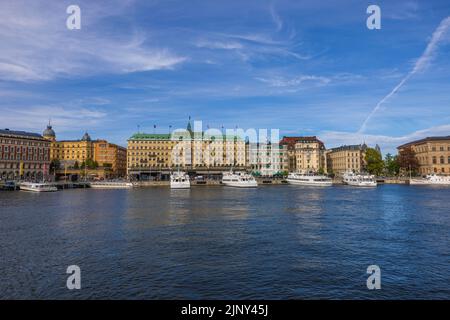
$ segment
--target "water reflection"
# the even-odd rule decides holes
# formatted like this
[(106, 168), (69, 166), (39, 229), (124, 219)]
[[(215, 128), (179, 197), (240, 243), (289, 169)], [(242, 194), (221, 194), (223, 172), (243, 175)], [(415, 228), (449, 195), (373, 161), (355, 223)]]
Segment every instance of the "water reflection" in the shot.
[[(41, 298), (139, 298), (156, 299), (184, 298), (230, 299), (251, 298), (257, 299), (310, 298), (367, 298), (365, 270), (369, 264), (378, 263), (383, 269), (383, 288), (377, 298), (450, 298), (450, 292), (446, 282), (450, 275), (450, 267), (448, 262), (450, 243), (449, 188), (427, 188), (385, 185), (370, 189), (344, 187), (316, 188), (284, 186), (262, 186), (256, 189), (239, 189), (220, 187), (194, 187), (189, 190), (171, 190), (167, 188), (138, 188), (131, 190), (66, 190), (58, 193), (38, 195), (20, 192), (0, 192), (0, 297)], [(80, 263), (89, 285), (79, 292), (69, 293), (64, 289), (66, 265)]]

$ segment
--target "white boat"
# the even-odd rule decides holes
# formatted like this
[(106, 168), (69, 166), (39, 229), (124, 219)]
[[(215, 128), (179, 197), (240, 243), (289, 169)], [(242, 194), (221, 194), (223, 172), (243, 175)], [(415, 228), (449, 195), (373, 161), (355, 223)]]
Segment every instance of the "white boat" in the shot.
[(23, 182), (19, 185), (20, 190), (34, 192), (54, 192), (58, 190), (57, 187), (51, 184), (42, 182), (43, 183)]
[(427, 175), (425, 178), (421, 179), (415, 179), (411, 178), (410, 181), (410, 185), (443, 185), (450, 186), (450, 176), (442, 176), (434, 174), (430, 175)]
[(249, 174), (241, 172), (233, 173), (235, 172), (232, 171), (223, 173), (222, 182), (225, 186), (244, 188), (253, 188), (258, 186), (257, 182), (254, 177)]
[(327, 186), (332, 186), (332, 179), (324, 175), (316, 175), (311, 173), (307, 174), (301, 173), (290, 173), (287, 178), (286, 181), (290, 184), (298, 185), (313, 186), (318, 186), (322, 187)]
[(90, 182), (89, 184), (91, 188), (98, 189), (124, 189), (133, 188), (134, 185), (130, 182), (122, 181), (97, 181), (93, 182)]
[(186, 189), (190, 188), (190, 182), (189, 175), (184, 172), (182, 172), (178, 171), (171, 174), (170, 179), (170, 188), (173, 189)]
[(377, 182), (374, 176), (373, 175), (363, 174), (356, 174), (352, 172), (345, 172), (343, 176), (343, 183), (351, 186), (366, 187), (375, 187), (377, 186)]

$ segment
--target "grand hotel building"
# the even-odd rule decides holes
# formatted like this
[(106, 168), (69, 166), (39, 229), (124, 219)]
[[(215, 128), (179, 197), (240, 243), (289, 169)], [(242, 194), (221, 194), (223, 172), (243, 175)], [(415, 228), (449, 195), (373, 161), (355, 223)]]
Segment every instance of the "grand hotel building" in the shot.
[(228, 136), (208, 134), (208, 132), (193, 132), (189, 123), (186, 130), (182, 131), (177, 131), (171, 134), (151, 134), (139, 133), (135, 134), (128, 139), (127, 171), (130, 178), (139, 180), (160, 179), (168, 176), (170, 172), (179, 169), (191, 173), (211, 175), (215, 175), (220, 174), (224, 171), (232, 169), (237, 170), (244, 170), (246, 165), (245, 150), (245, 141), (241, 138), (237, 136)]

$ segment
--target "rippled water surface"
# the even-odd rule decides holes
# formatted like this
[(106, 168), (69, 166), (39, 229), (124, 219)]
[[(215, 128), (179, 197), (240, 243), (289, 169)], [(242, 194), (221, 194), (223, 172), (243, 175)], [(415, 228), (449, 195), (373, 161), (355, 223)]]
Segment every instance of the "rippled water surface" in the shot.
[[(384, 299), (427, 298), (450, 299), (450, 188), (386, 185), (371, 189), (344, 187), (316, 188), (284, 186), (263, 186), (257, 189), (237, 189), (221, 187), (196, 187), (189, 190), (171, 190), (167, 188), (140, 188), (132, 190), (66, 190), (55, 193), (37, 194), (22, 192), (0, 192), (0, 298), (68, 298), (183, 299), (258, 299), (365, 298)], [(382, 289), (369, 291), (366, 286), (366, 268), (373, 263), (381, 267)], [(66, 287), (66, 267), (75, 264), (81, 267), (82, 289), (69, 291)]]

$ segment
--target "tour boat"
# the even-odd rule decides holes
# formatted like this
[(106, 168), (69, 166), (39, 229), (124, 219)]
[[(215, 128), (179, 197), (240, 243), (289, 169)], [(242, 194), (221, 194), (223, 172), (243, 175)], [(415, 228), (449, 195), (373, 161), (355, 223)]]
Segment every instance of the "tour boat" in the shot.
[(377, 182), (374, 176), (373, 175), (363, 174), (356, 174), (352, 172), (345, 172), (343, 176), (343, 182), (348, 185), (352, 186), (365, 187), (375, 187), (377, 186)]
[(54, 192), (58, 190), (57, 187), (51, 184), (47, 183), (22, 182), (21, 184), (20, 182), (20, 190), (34, 192)]
[(246, 173), (239, 172), (235, 173), (231, 171), (229, 172), (223, 172), (222, 183), (226, 186), (244, 188), (251, 188), (256, 187), (258, 186), (257, 182), (254, 177)]
[(124, 189), (133, 188), (134, 185), (130, 182), (124, 181), (97, 181), (93, 182), (90, 182), (89, 185), (91, 188), (98, 189)]
[(170, 179), (170, 188), (173, 189), (186, 189), (190, 188), (190, 182), (189, 175), (184, 172), (182, 172), (178, 171), (171, 174)]
[(442, 176), (434, 174), (430, 175), (428, 175), (423, 179), (410, 179), (410, 185), (443, 185), (450, 186), (450, 176)]
[(332, 186), (332, 179), (324, 175), (317, 175), (310, 173), (311, 174), (295, 173), (290, 173), (287, 178), (286, 181), (290, 184), (298, 185), (313, 186), (318, 186), (322, 187), (327, 186)]

